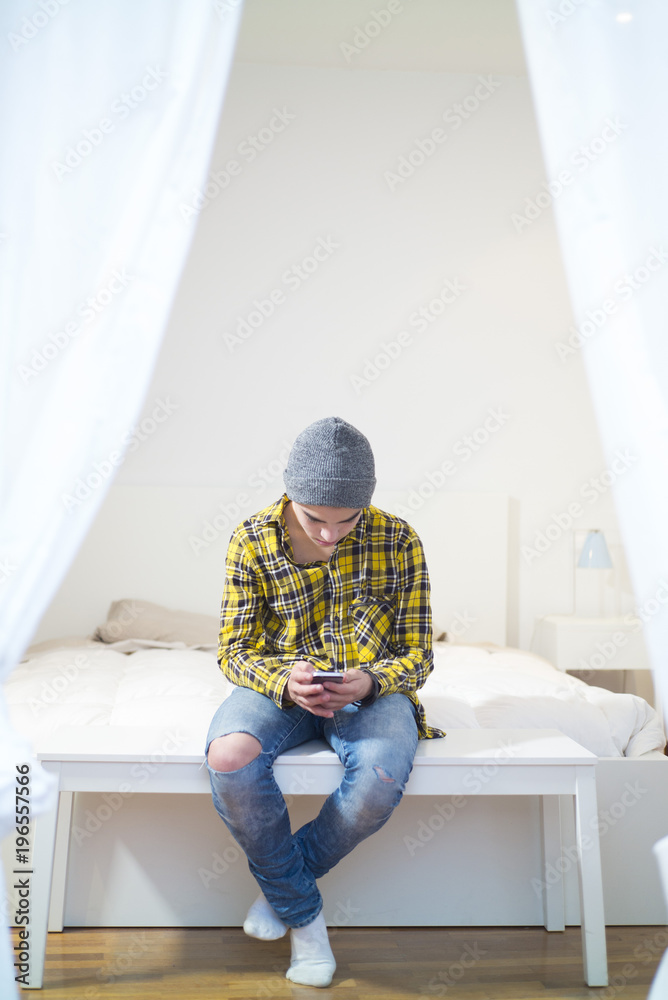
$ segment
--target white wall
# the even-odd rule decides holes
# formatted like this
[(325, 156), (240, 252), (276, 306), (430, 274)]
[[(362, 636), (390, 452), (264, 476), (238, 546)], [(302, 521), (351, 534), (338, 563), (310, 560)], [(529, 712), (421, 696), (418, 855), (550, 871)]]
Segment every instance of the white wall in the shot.
[[(128, 457), (117, 481), (126, 484), (227, 486), (249, 496), (242, 515), (256, 508), (258, 471), (281, 492), (280, 467), (293, 437), (311, 420), (336, 413), (367, 433), (376, 451), (380, 489), (416, 490), (449, 461), (442, 490), (505, 492), (520, 499), (522, 545), (535, 550), (535, 534), (551, 525), (549, 551), (521, 558), (521, 646), (529, 646), (535, 615), (572, 611), (572, 531), (563, 529), (569, 504), (581, 503), (572, 527), (617, 531), (609, 490), (593, 488), (593, 504), (580, 492), (605, 469), (578, 351), (561, 360), (556, 343), (568, 340), (571, 317), (550, 208), (519, 232), (511, 217), (524, 211), (545, 180), (527, 80), (518, 76), (377, 71), (236, 64), (211, 169), (221, 180), (212, 182), (145, 409), (147, 418), (162, 399), (174, 410)], [(387, 178), (399, 165), (436, 128), (443, 139), (406, 180)], [(247, 339), (230, 340), (238, 324), (273, 293), (278, 302)], [(286, 276), (319, 246), (322, 259), (305, 281)], [(462, 290), (439, 316), (429, 305), (448, 281)], [(430, 307), (430, 321), (420, 331), (414, 313)], [(237, 165), (223, 190), (221, 173), (232, 159)], [(247, 137), (256, 136), (261, 149), (252, 160)], [(454, 107), (464, 101), (471, 114), (465, 121)], [(364, 367), (379, 356), (383, 370)], [(465, 436), (474, 434), (479, 442), (470, 450)]]

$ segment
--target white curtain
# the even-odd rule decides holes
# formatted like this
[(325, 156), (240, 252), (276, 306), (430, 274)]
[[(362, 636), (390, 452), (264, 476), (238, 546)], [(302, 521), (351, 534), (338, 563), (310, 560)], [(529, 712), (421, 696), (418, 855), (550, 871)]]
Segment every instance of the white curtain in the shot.
[[(5, 0), (0, 7), (3, 55), (0, 61), (0, 320), (0, 679), (7, 676), (22, 655), (97, 512), (123, 456), (142, 407), (197, 218), (198, 193), (204, 188), (241, 10), (240, 0), (224, 4), (203, 0), (38, 0), (34, 4)], [(0, 695), (0, 837), (14, 830), (14, 761), (30, 759), (30, 749), (10, 728)], [(12, 963), (4, 933), (0, 938), (0, 994), (15, 996)], [(38, 767), (34, 769), (32, 791), (34, 816), (50, 802), (50, 791)], [(161, 419), (171, 419), (168, 403), (156, 399)]]
[[(668, 315), (668, 135), (666, 120), (668, 97), (668, 62), (664, 45), (668, 34), (668, 3), (659, 0), (517, 0), (546, 167), (546, 181), (538, 208), (551, 204), (555, 216), (578, 335), (566, 332), (558, 348), (566, 365), (574, 354), (583, 357), (608, 467), (618, 473), (612, 488), (638, 608), (644, 626), (656, 687), (664, 707), (668, 707), (668, 339), (665, 320)], [(527, 192), (535, 204), (538, 192)], [(626, 460), (614, 462), (620, 451)]]
[(539, 205), (535, 192), (526, 192), (537, 211), (552, 203), (578, 334), (565, 337), (560, 349), (565, 364), (570, 360), (569, 348), (583, 357), (608, 467), (613, 470), (616, 454), (623, 451), (627, 470), (617, 476), (612, 488), (639, 615), (643, 623), (657, 692), (665, 711), (668, 706), (668, 345), (666, 318), (668, 314), (668, 133), (666, 126), (668, 72), (665, 45), (668, 34), (668, 4), (663, 0), (517, 0), (547, 173)]

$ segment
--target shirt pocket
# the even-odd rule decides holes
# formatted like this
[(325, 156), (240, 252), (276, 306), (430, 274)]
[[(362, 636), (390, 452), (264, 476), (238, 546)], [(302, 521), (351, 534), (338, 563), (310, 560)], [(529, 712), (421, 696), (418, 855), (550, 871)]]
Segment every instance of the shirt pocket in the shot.
[(396, 599), (394, 595), (371, 595), (356, 599), (350, 606), (349, 613), (353, 623), (353, 629), (361, 662), (370, 662), (383, 656), (392, 640)]

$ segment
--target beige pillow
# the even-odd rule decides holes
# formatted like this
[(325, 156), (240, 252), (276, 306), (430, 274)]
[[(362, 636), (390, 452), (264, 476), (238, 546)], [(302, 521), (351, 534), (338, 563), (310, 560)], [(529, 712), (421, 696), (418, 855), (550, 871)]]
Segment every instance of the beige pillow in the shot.
[(138, 639), (165, 642), (181, 642), (190, 647), (207, 646), (215, 646), (218, 640), (219, 622), (217, 617), (196, 613), (172, 610), (146, 601), (125, 599), (111, 603), (106, 622), (98, 627), (94, 637), (104, 642), (111, 643), (129, 639)]

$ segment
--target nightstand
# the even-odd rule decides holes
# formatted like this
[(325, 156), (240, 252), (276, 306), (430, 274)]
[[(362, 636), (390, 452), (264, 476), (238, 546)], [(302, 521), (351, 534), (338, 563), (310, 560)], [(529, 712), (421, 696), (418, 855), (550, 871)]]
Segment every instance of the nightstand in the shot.
[(599, 670), (649, 670), (650, 666), (643, 637), (641, 621), (631, 616), (607, 618), (587, 618), (570, 615), (550, 615), (537, 620), (531, 650), (545, 658), (561, 671), (574, 670), (585, 672)]
[[(641, 621), (633, 616), (598, 618), (588, 618), (571, 615), (550, 615), (536, 621), (531, 650), (549, 661), (560, 670), (576, 672), (586, 682), (600, 686), (593, 674), (598, 671), (624, 671), (623, 690), (627, 689), (627, 671), (650, 671), (650, 664), (644, 641)], [(631, 693), (639, 693), (659, 710), (651, 683), (646, 675), (642, 690), (636, 691), (635, 679)]]

